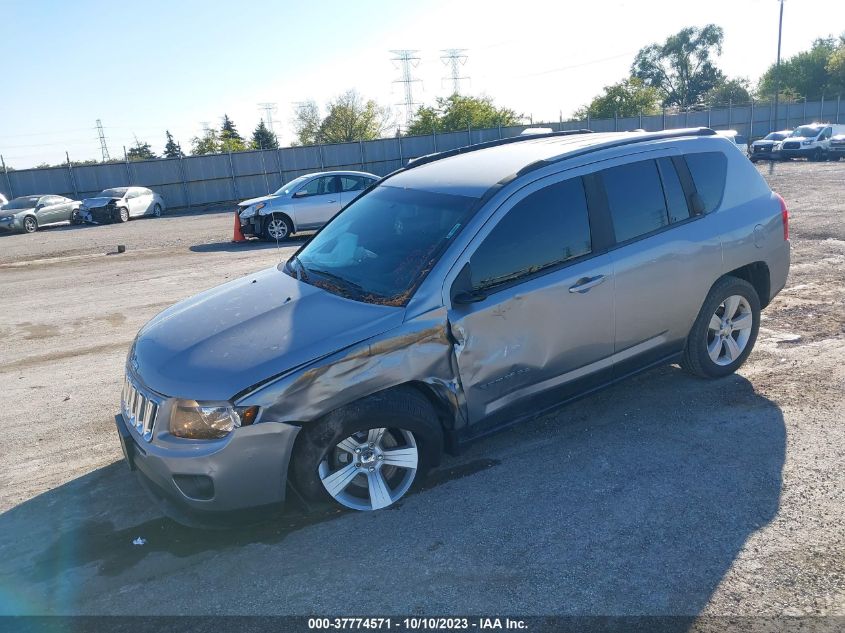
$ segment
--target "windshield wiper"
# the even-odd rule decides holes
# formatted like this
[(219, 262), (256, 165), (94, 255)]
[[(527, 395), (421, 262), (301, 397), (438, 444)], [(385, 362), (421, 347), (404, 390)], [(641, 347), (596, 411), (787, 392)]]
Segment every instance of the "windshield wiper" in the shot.
[(325, 270), (310, 268), (309, 272), (314, 273), (338, 283), (342, 286), (351, 290), (361, 295), (372, 294), (365, 290), (362, 286), (333, 273)]

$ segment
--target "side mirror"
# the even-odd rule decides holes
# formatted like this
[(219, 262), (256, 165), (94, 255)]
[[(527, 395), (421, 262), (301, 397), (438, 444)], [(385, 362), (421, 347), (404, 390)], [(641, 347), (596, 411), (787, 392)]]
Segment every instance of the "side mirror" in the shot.
[(706, 208), (703, 200), (698, 192), (693, 192), (695, 193), (690, 194), (689, 199), (691, 209), (694, 215), (701, 215), (705, 212)]
[(38, 211), (44, 208), (47, 205), (43, 204), (40, 203), (36, 205), (35, 210), (36, 211)]
[(475, 292), (461, 292), (455, 295), (452, 299), (453, 303), (463, 305), (482, 301), (486, 299), (487, 295), (477, 291)]
[(307, 196), (308, 194), (306, 191), (302, 190), (295, 192), (292, 197), (295, 198), (302, 198)]
[(450, 297), (453, 304), (458, 304), (462, 305), (479, 302), (486, 299), (487, 295), (472, 288), (470, 263), (468, 261), (461, 270), (452, 285), (450, 292)]

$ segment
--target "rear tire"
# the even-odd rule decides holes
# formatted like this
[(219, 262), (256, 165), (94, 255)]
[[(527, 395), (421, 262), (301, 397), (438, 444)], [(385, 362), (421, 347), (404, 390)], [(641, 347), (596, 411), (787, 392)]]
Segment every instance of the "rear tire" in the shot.
[(331, 412), (303, 429), (296, 441), (290, 469), (292, 483), (303, 496), (311, 500), (328, 500), (351, 509), (366, 511), (384, 508), (396, 502), (421, 481), (429, 469), (439, 463), (443, 445), (443, 433), (436, 413), (430, 402), (420, 393), (411, 387), (401, 387), (374, 394)]
[(162, 216), (162, 209), (160, 205), (156, 203), (153, 209), (153, 215), (158, 218)]
[(706, 298), (698, 316), (691, 329), (682, 355), (681, 366), (691, 373), (704, 378), (716, 378), (731, 374), (741, 366), (753, 349), (758, 334), (760, 319), (760, 300), (754, 287), (748, 281), (730, 276), (718, 280)]

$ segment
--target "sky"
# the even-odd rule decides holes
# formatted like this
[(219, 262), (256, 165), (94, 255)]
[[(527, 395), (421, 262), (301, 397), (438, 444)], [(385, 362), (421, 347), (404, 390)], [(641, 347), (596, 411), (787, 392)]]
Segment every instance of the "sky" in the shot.
[[(467, 49), (461, 93), (490, 96), (498, 103), (539, 121), (564, 119), (608, 85), (626, 77), (635, 53), (646, 44), (660, 41), (684, 27), (716, 23), (724, 28), (725, 42), (718, 64), (726, 74), (756, 80), (776, 58), (778, 0), (593, 0), (586, 2), (527, 0), (505, 2), (460, 0), (334, 0), (303, 2), (242, 0), (235, 2), (184, 0), (0, 0), (0, 152), (7, 165), (17, 168), (64, 161), (66, 150), (73, 161), (101, 157), (95, 121), (101, 119), (110, 155), (120, 157), (136, 138), (162, 152), (167, 128), (187, 151), (191, 138), (202, 133), (203, 122), (216, 128), (226, 112), (246, 138), (262, 116), (258, 103), (277, 103), (272, 125), (285, 145), (293, 139), (292, 119), (297, 103), (313, 98), (320, 105), (350, 88), (393, 109), (398, 123), (404, 123), (403, 90), (392, 49), (412, 49), (420, 59), (412, 70), (414, 101), (428, 104), (450, 93), (449, 70), (440, 58), (444, 48)], [(784, 7), (783, 58), (808, 48), (814, 39), (845, 31), (845, 0), (787, 0)]]

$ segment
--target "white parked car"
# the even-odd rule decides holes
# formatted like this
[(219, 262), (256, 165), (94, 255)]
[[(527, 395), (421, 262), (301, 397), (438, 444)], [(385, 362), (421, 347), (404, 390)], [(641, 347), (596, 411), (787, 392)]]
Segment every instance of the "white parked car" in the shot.
[(749, 155), (749, 146), (747, 138), (743, 135), (739, 134), (737, 130), (719, 130), (717, 134), (728, 138), (733, 141), (736, 146), (747, 156)]
[(127, 222), (131, 218), (149, 215), (160, 217), (166, 208), (164, 200), (160, 195), (144, 187), (118, 187), (104, 190), (95, 197), (84, 199), (79, 209), (79, 217), (82, 221), (98, 223), (115, 222)]
[(238, 206), (241, 229), (245, 235), (254, 235), (270, 240), (283, 240), (295, 232), (318, 229), (326, 223), (344, 206), (356, 198), (366, 189), (380, 178), (372, 173), (353, 171), (333, 171), (309, 174), (290, 181), (272, 194), (243, 201)]

